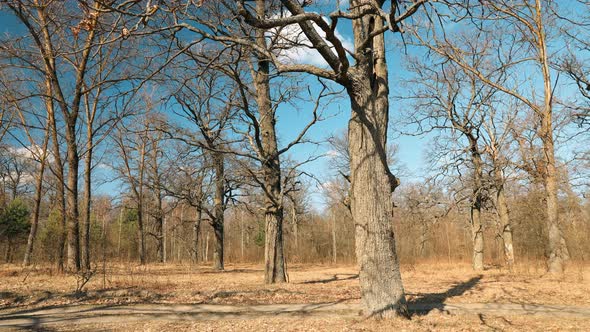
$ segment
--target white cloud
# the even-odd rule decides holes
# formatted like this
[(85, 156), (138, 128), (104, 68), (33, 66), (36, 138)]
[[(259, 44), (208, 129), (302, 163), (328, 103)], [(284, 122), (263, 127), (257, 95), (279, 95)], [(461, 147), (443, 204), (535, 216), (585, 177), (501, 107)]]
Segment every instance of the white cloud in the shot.
[[(298, 24), (293, 24), (285, 27), (273, 29), (268, 34), (269, 38), (275, 38), (278, 34), (277, 44), (284, 47), (284, 49), (277, 50), (278, 60), (284, 63), (301, 64), (309, 64), (323, 67), (328, 66), (326, 62), (316, 49), (312, 47), (311, 43), (300, 28)], [(352, 50), (354, 45), (351, 39), (343, 35), (336, 29), (335, 35), (341, 42), (345, 49)], [(314, 23), (314, 28), (322, 37), (326, 36), (325, 32)], [(278, 18), (278, 14), (273, 17)], [(328, 44), (333, 47), (331, 43)], [(295, 43), (297, 46), (293, 46)]]

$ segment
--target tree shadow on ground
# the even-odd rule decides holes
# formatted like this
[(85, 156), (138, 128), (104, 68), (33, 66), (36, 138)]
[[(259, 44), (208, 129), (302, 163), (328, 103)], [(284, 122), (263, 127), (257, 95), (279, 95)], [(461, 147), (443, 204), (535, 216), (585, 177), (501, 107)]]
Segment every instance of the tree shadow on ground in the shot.
[[(359, 276), (359, 274), (335, 274), (331, 277), (327, 279), (311, 280), (300, 282), (297, 284), (325, 284), (337, 281), (339, 281), (357, 279)], [(338, 276), (345, 276), (340, 278)]]
[(435, 309), (440, 310), (444, 310), (444, 303), (447, 299), (463, 295), (466, 292), (476, 287), (484, 275), (478, 275), (480, 276), (473, 277), (466, 281), (456, 283), (450, 288), (444, 292), (438, 293), (409, 293), (406, 295), (417, 296), (409, 301), (408, 302), (408, 308), (411, 313), (421, 315), (425, 315)]

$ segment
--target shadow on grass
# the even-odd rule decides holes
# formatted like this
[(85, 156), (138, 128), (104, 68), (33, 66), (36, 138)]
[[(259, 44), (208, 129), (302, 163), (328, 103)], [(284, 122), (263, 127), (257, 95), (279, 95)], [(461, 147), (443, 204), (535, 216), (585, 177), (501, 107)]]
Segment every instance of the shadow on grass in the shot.
[(478, 275), (480, 276), (473, 277), (466, 281), (456, 283), (446, 291), (441, 293), (408, 293), (407, 295), (418, 296), (408, 302), (408, 309), (412, 314), (425, 315), (435, 309), (440, 310), (444, 310), (444, 303), (447, 299), (463, 295), (466, 292), (476, 287), (476, 286), (483, 277), (483, 275)]
[[(298, 283), (299, 284), (325, 284), (337, 281), (350, 280), (354, 279), (358, 279), (359, 275), (360, 274), (334, 274), (333, 276), (327, 279), (311, 280)], [(345, 276), (340, 278), (338, 276)]]

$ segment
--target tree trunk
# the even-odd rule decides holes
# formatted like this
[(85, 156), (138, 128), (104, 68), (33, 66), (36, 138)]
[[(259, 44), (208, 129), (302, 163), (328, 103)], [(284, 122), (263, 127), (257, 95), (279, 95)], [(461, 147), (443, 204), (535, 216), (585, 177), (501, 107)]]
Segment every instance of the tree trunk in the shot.
[(484, 249), (483, 226), (481, 215), (481, 211), (483, 200), (483, 187), (482, 183), (483, 173), (481, 154), (480, 154), (476, 139), (473, 135), (467, 134), (470, 143), (471, 159), (474, 167), (473, 176), (474, 183), (470, 217), (470, 220), (472, 232), (473, 254), (472, 265), (474, 270), (479, 271), (484, 270)]
[[(355, 53), (358, 57), (356, 67), (350, 71), (346, 87), (351, 100), (351, 117), (349, 121), (348, 132), (350, 163), (350, 180), (351, 214), (355, 224), (355, 236), (356, 254), (360, 270), (359, 274), (362, 302), (366, 315), (385, 318), (395, 316), (400, 312), (404, 314), (407, 312), (405, 296), (396, 249), (392, 218), (393, 212), (392, 193), (398, 183), (388, 168), (386, 149), (389, 109), (388, 95), (389, 91), (384, 39), (383, 33), (373, 38), (367, 47), (371, 52), (361, 49), (355, 49)], [(383, 20), (374, 15), (367, 15), (352, 21), (356, 48), (360, 46), (372, 31), (383, 27)], [(360, 0), (350, 3), (355, 6), (365, 2)]]
[(504, 191), (504, 181), (502, 173), (502, 170), (496, 167), (495, 172), (497, 190), (496, 195), (496, 202), (498, 215), (502, 229), (501, 238), (502, 236), (503, 250), (506, 263), (511, 270), (514, 265), (514, 260), (515, 262), (514, 254), (512, 232), (510, 220), (508, 207)]
[(558, 177), (556, 165), (553, 133), (552, 116), (553, 90), (546, 45), (546, 36), (545, 34), (541, 2), (538, 0), (535, 3), (536, 10), (537, 38), (539, 56), (544, 82), (544, 106), (540, 113), (541, 126), (539, 135), (543, 145), (543, 153), (545, 160), (545, 172), (542, 171), (545, 188), (546, 196), (548, 243), (548, 272), (553, 273), (562, 273), (564, 269), (564, 264), (570, 258), (568, 249), (561, 228), (558, 212)]
[(294, 238), (295, 242), (295, 252), (299, 253), (299, 246), (298, 227), (298, 223), (296, 211), (294, 203), (293, 202), (292, 211), (293, 231)]
[(333, 263), (336, 264), (337, 260), (337, 252), (336, 233), (336, 215), (334, 211), (332, 214), (332, 235), (332, 249), (333, 259)]
[[(287, 281), (285, 264), (284, 259), (282, 230), (283, 217), (280, 157), (278, 151), (275, 126), (276, 120), (271, 102), (270, 89), (270, 62), (259, 55), (258, 60), (258, 67), (255, 74), (256, 100), (258, 108), (263, 159), (261, 165), (264, 178), (265, 194), (265, 244), (265, 283), (269, 284)], [(256, 44), (262, 48), (266, 48), (266, 41), (265, 30), (256, 28)], [(256, 10), (259, 17), (266, 17), (265, 0), (256, 0)]]
[[(66, 214), (65, 191), (65, 187), (64, 170), (61, 155), (59, 139), (57, 133), (57, 125), (53, 103), (51, 101), (47, 103), (48, 111), (48, 117), (50, 118), (51, 136), (56, 180), (56, 193), (57, 207), (60, 215), (59, 220), (61, 230), (58, 241), (58, 270), (62, 273), (65, 269), (65, 250), (67, 229), (66, 228)], [(47, 81), (48, 91), (51, 91), (51, 83)]]
[(80, 261), (79, 225), (78, 194), (78, 176), (79, 158), (76, 140), (75, 123), (76, 119), (69, 119), (66, 128), (66, 136), (68, 169), (67, 200), (66, 222), (67, 224), (67, 245), (68, 269), (78, 272), (81, 268)]
[(145, 265), (146, 263), (145, 250), (145, 237), (143, 217), (143, 202), (141, 198), (139, 198), (138, 201), (137, 207), (138, 213), (137, 211), (138, 223), (138, 237), (139, 243), (138, 250), (140, 261), (140, 265)]
[(166, 262), (165, 224), (162, 208), (162, 201), (161, 194), (157, 188), (156, 190), (157, 191), (156, 196), (156, 201), (157, 207), (156, 216), (157, 238), (158, 245), (157, 247), (158, 255), (158, 259), (161, 264)]
[(82, 242), (81, 247), (82, 255), (82, 267), (87, 270), (90, 270), (91, 266), (90, 255), (90, 225), (92, 198), (91, 185), (92, 173), (92, 155), (93, 151), (92, 132), (92, 128), (88, 128), (87, 143), (87, 153), (85, 157), (84, 184), (84, 211), (82, 233)]
[(214, 209), (215, 218), (212, 224), (215, 238), (215, 245), (213, 255), (213, 269), (220, 271), (224, 269), (224, 206), (225, 184), (224, 161), (223, 153), (213, 152), (213, 160), (215, 171), (215, 186)]
[(194, 243), (193, 241), (194, 249), (194, 262), (197, 263), (199, 262), (199, 251), (200, 253), (199, 247), (200, 227), (202, 216), (202, 212), (200, 208), (197, 208), (197, 212), (196, 219), (194, 225)]
[(244, 255), (245, 245), (244, 238), (245, 234), (244, 223), (244, 212), (242, 209), (240, 212), (240, 233), (241, 231), (240, 238), (241, 260), (242, 264), (244, 261)]
[(207, 262), (208, 262), (208, 258), (209, 244), (209, 231), (207, 231), (206, 236), (205, 248), (204, 253), (204, 261)]
[(27, 241), (27, 245), (24, 256), (23, 266), (29, 266), (31, 263), (31, 259), (34, 247), (34, 242), (36, 238), (37, 231), (42, 197), (44, 176), (46, 164), (48, 143), (50, 135), (50, 120), (48, 117), (47, 130), (42, 147), (42, 154), (40, 158), (39, 173), (38, 171), (35, 187), (35, 194), (33, 210), (31, 218), (31, 226), (29, 235)]
[(265, 221), (266, 225), (265, 234), (265, 283), (269, 284), (276, 283), (285, 282), (287, 281), (284, 260), (284, 254), (282, 228), (283, 212), (281, 208), (279, 211), (265, 213)]

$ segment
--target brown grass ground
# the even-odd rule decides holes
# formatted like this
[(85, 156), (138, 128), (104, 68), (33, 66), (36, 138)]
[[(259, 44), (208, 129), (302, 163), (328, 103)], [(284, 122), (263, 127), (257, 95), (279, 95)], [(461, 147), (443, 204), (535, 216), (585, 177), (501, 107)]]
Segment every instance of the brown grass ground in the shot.
[[(249, 264), (228, 264), (225, 272), (214, 272), (209, 267), (185, 265), (150, 265), (141, 267), (133, 264), (111, 264), (104, 275), (100, 268), (81, 293), (76, 293), (76, 277), (72, 275), (56, 275), (48, 268), (23, 269), (13, 265), (0, 265), (0, 310), (5, 312), (53, 305), (76, 304), (167, 303), (250, 304), (345, 302), (358, 302), (360, 298), (356, 266), (289, 265), (289, 284), (264, 285), (262, 266)], [(541, 268), (530, 264), (519, 266), (512, 272), (492, 267), (480, 273), (473, 272), (468, 264), (458, 263), (451, 264), (431, 262), (403, 266), (403, 280), (410, 301), (457, 303), (479, 303), (483, 302), (590, 306), (590, 267), (581, 265), (571, 266), (563, 276), (545, 275)], [(433, 311), (426, 315), (414, 317), (411, 321), (401, 320), (382, 322), (361, 319), (345, 320), (333, 317), (296, 319), (286, 318), (217, 321), (213, 322), (169, 322), (131, 323), (124, 326), (60, 326), (60, 330), (104, 329), (109, 330), (200, 330), (282, 331), (331, 330), (335, 331), (404, 329), (409, 330), (523, 330), (577, 330), (590, 329), (590, 320), (578, 319), (549, 319), (513, 316), (507, 317), (472, 315), (455, 316)]]

